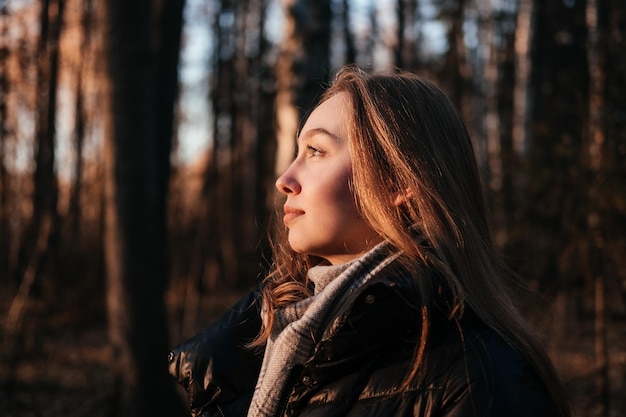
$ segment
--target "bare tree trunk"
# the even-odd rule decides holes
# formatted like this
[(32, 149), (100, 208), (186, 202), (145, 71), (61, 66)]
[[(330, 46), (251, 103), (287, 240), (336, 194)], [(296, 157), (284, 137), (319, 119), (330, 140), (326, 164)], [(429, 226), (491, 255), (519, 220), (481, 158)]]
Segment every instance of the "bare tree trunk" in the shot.
[(255, 260), (256, 246), (259, 241), (255, 207), (256, 195), (261, 191), (256, 188), (257, 161), (256, 148), (258, 137), (256, 113), (259, 105), (259, 68), (253, 66), (253, 59), (248, 51), (251, 38), (257, 40), (265, 35), (259, 31), (261, 21), (260, 14), (262, 10), (261, 3), (254, 1), (237, 3), (236, 32), (240, 34), (237, 40), (234, 61), (233, 89), (235, 93), (233, 100), (234, 121), (233, 126), (233, 162), (231, 166), (235, 192), (231, 194), (231, 213), (233, 229), (233, 248), (234, 256), (232, 260), (237, 266), (237, 274), (234, 278), (234, 282), (237, 287), (246, 287), (253, 284), (258, 273), (258, 264)]
[(249, 286), (257, 283), (259, 273), (265, 272), (259, 266), (260, 262), (266, 265), (270, 255), (268, 237), (270, 217), (273, 213), (273, 197), (275, 193), (273, 169), (276, 155), (276, 144), (274, 137), (275, 114), (274, 110), (275, 90), (275, 75), (272, 67), (266, 61), (267, 54), (271, 48), (266, 36), (267, 0), (257, 0), (251, 3), (251, 12), (254, 18), (250, 19), (251, 25), (249, 29), (258, 42), (258, 52), (250, 61), (249, 66), (251, 94), (252, 99), (249, 103), (253, 136), (249, 138), (250, 142), (246, 151), (252, 168), (246, 175), (250, 175), (251, 198), (247, 202), (252, 210), (251, 219), (248, 223), (249, 230), (248, 235), (248, 252), (243, 255), (256, 261), (247, 263), (241, 286)]
[(527, 136), (529, 128), (529, 119), (532, 103), (530, 99), (529, 89), (531, 65), (530, 50), (532, 43), (533, 30), (534, 0), (520, 0), (517, 19), (515, 38), (515, 76), (513, 110), (513, 128), (512, 132), (513, 142), (513, 148), (516, 153), (522, 154), (526, 151), (527, 145)]
[(595, 367), (597, 371), (596, 380), (596, 395), (598, 399), (597, 403), (600, 407), (599, 415), (606, 417), (610, 416), (610, 385), (609, 370), (610, 368), (607, 341), (607, 332), (605, 284), (603, 275), (597, 275), (594, 280), (594, 312), (595, 316), (594, 325), (594, 337)]
[[(259, 226), (267, 223), (266, 197), (274, 178), (273, 172), (263, 168), (267, 165), (266, 158), (273, 162), (273, 106), (260, 102), (273, 96), (272, 81), (265, 80), (269, 75), (265, 53), (268, 47), (264, 32), (266, 1), (235, 2), (223, 0), (217, 13), (215, 23), (216, 52), (211, 95), (211, 103), (215, 117), (213, 121), (213, 143), (205, 177), (202, 199), (206, 208), (202, 216), (204, 225), (200, 234), (206, 248), (202, 262), (209, 288), (214, 287), (218, 279), (223, 283), (232, 287), (247, 287), (256, 281), (259, 271), (256, 255), (260, 239)], [(258, 48), (252, 55), (251, 48)]]
[(364, 58), (364, 66), (373, 68), (376, 61), (376, 55), (378, 43), (381, 38), (381, 31), (377, 15), (376, 4), (374, 0), (371, 0), (368, 6), (368, 17), (370, 25), (370, 30), (367, 37)]
[[(20, 284), (8, 312), (4, 326), (4, 344), (9, 355), (6, 379), (4, 389), (10, 393), (14, 384), (15, 370), (19, 357), (17, 339), (24, 309), (46, 256), (50, 250), (50, 237), (56, 225), (56, 215), (57, 190), (54, 168), (54, 149), (56, 101), (59, 55), (59, 42), (63, 17), (64, 5), (63, 0), (52, 3), (46, 0), (41, 4), (40, 23), (40, 35), (37, 53), (37, 63), (36, 142), (33, 202), (33, 214), (27, 235), (27, 241), (22, 251), (22, 266), (17, 268), (20, 275)], [(1, 209), (6, 208), (3, 198)], [(4, 143), (4, 130), (0, 139)], [(4, 194), (4, 183), (0, 183), (3, 187), (1, 194)], [(0, 163), (4, 168), (4, 158)], [(2, 114), (7, 115), (5, 107)]]
[(395, 66), (402, 69), (410, 70), (416, 68), (418, 64), (417, 53), (416, 38), (414, 29), (417, 18), (417, 2), (414, 0), (397, 0), (396, 7), (396, 43), (394, 53)]
[(277, 84), (276, 105), (277, 130), (276, 134), (277, 144), (277, 151), (276, 162), (274, 171), (275, 177), (279, 175), (287, 169), (293, 158), (295, 153), (295, 136), (298, 128), (299, 118), (299, 111), (295, 105), (296, 93), (294, 84), (294, 61), (295, 55), (302, 46), (295, 36), (297, 30), (295, 16), (288, 14), (286, 18), (284, 41), (281, 46), (281, 51), (278, 59), (276, 71)]
[(487, 144), (487, 181), (495, 224), (495, 238), (496, 244), (501, 246), (506, 239), (505, 217), (503, 197), (502, 193), (503, 175), (501, 137), (498, 95), (498, 82), (500, 74), (499, 63), (499, 51), (496, 38), (499, 34), (496, 31), (493, 6), (490, 2), (483, 0), (483, 4), (480, 8), (487, 13), (481, 13), (482, 27), (481, 31), (482, 45), (482, 59), (484, 67), (483, 78), (484, 104), (485, 108), (484, 117), (484, 127)]
[[(583, 223), (579, 218), (581, 205), (585, 205), (588, 198), (586, 190), (581, 184), (586, 184), (584, 168), (579, 162), (582, 134), (585, 129), (583, 113), (587, 106), (588, 77), (586, 73), (586, 30), (584, 22), (584, 3), (578, 2), (567, 5), (559, 0), (534, 1), (533, 14), (532, 55), (530, 85), (532, 108), (530, 132), (527, 136), (524, 163), (524, 198), (520, 201), (521, 217), (527, 219), (525, 227), (517, 231), (524, 242), (526, 252), (524, 256), (535, 261), (524, 265), (523, 275), (538, 277), (542, 286), (554, 288), (573, 283), (564, 281), (569, 277), (577, 276), (582, 268), (580, 257), (576, 256), (580, 244), (585, 242)], [(582, 293), (583, 297), (591, 294)], [(543, 238), (537, 239), (539, 233)]]
[[(35, 142), (36, 142), (33, 202), (33, 214), (25, 242), (24, 254), (22, 259), (28, 261), (33, 255), (35, 241), (40, 233), (43, 218), (49, 217), (52, 222), (50, 235), (56, 234), (57, 224), (57, 211), (58, 189), (56, 178), (55, 167), (56, 104), (59, 66), (59, 43), (62, 27), (65, 0), (43, 0), (41, 5), (40, 20), (40, 35), (37, 53), (37, 86)], [(48, 251), (54, 249), (49, 245), (45, 245)]]
[[(175, 118), (175, 107), (179, 94), (178, 70), (181, 45), (181, 38), (185, 0), (170, 0), (153, 2), (155, 6), (153, 17), (153, 39), (155, 39), (155, 82), (153, 87), (157, 95), (154, 106), (156, 129), (156, 155), (157, 207), (160, 211), (156, 213), (157, 221), (162, 225), (167, 225), (167, 216), (166, 212), (168, 189), (171, 171), (171, 165), (170, 161), (177, 122)], [(166, 253), (163, 253), (163, 266), (164, 270), (167, 278), (169, 271), (169, 264)], [(167, 249), (167, 239), (166, 228), (162, 229), (163, 250)]]
[[(611, 64), (606, 66), (606, 115), (624, 114), (626, 107), (626, 95), (622, 92), (626, 91), (626, 56), (623, 52), (626, 35), (626, 2), (619, 0), (610, 0), (608, 6), (610, 10), (609, 27), (607, 31), (607, 55), (606, 62)], [(609, 117), (607, 125), (604, 168), (612, 180), (608, 181), (611, 185), (609, 193), (613, 201), (626, 201), (626, 195), (626, 166), (626, 117), (614, 117)], [(611, 208), (610, 218), (605, 219), (605, 224), (611, 224), (610, 228), (605, 228), (607, 242), (604, 253), (608, 257), (607, 262), (611, 269), (607, 271), (607, 276), (615, 280), (616, 287), (620, 294), (623, 306), (626, 307), (626, 260), (623, 254), (623, 249), (626, 245), (626, 237), (622, 231), (626, 229), (626, 217), (623, 209), (614, 204)], [(622, 366), (626, 375), (626, 362)]]
[(396, 41), (394, 53), (394, 65), (399, 68), (404, 68), (405, 66), (404, 54), (405, 46), (406, 15), (406, 7), (405, 0), (397, 0), (396, 5)]
[(113, 351), (116, 394), (115, 414), (126, 417), (164, 415), (174, 415), (178, 404), (167, 370), (166, 356), (168, 349), (164, 295), (167, 276), (165, 257), (165, 236), (163, 184), (158, 183), (164, 180), (159, 165), (161, 151), (158, 142), (155, 101), (160, 99), (154, 87), (160, 73), (153, 65), (153, 13), (158, 13), (146, 2), (126, 2), (122, 0), (112, 0), (105, 3), (105, 54), (108, 66), (107, 103), (105, 118), (105, 248), (107, 275), (107, 303), (110, 337)]
[(448, 34), (448, 43), (450, 47), (446, 56), (446, 60), (445, 71), (447, 72), (446, 79), (448, 93), (454, 103), (461, 113), (464, 120), (469, 129), (475, 126), (475, 116), (472, 111), (473, 83), (472, 81), (474, 76), (471, 66), (468, 61), (467, 50), (465, 46), (463, 26), (465, 15), (466, 0), (460, 0), (455, 2), (453, 8), (448, 11), (450, 23)]
[(278, 127), (277, 135), (278, 147), (275, 171), (277, 175), (283, 172), (294, 157), (295, 145), (295, 138), (299, 122), (305, 111), (309, 110), (323, 89), (323, 84), (328, 80), (330, 63), (329, 58), (330, 54), (331, 10), (329, 0), (284, 0), (286, 15), (285, 34), (277, 64), (277, 88), (276, 107)]
[(514, 26), (517, 20), (516, 9), (516, 0), (500, 1), (499, 18), (496, 22), (496, 35), (498, 39), (497, 48), (499, 73), (496, 83), (496, 104), (499, 117), (501, 176), (501, 186), (496, 207), (500, 209), (498, 226), (501, 230), (495, 230), (495, 235), (501, 248), (510, 243), (511, 235), (515, 233), (515, 226), (511, 220), (515, 218), (518, 198), (517, 175), (521, 167), (519, 155), (513, 151), (513, 110), (515, 75), (515, 33)]
[(6, 2), (0, 5), (0, 123), (0, 278), (0, 285), (8, 285), (9, 277), (13, 275), (10, 269), (10, 247), (9, 242), (12, 242), (9, 218), (10, 184), (10, 179), (9, 172), (6, 165), (7, 157), (7, 144), (9, 137), (8, 114), (8, 103), (10, 83), (9, 82), (9, 68), (8, 64), (9, 56), (8, 34), (9, 26), (9, 11)]
[(601, 408), (600, 415), (606, 417), (610, 416), (610, 383), (609, 372), (610, 366), (607, 341), (607, 311), (605, 295), (605, 260), (603, 255), (606, 238), (603, 234), (605, 214), (598, 201), (602, 198), (601, 190), (606, 177), (605, 167), (606, 159), (605, 154), (607, 121), (606, 116), (606, 62), (608, 38), (609, 14), (607, 0), (587, 0), (586, 11), (586, 21), (588, 30), (587, 53), (590, 78), (587, 143), (587, 155), (591, 181), (589, 188), (591, 210), (587, 217), (590, 254), (589, 259), (589, 279), (594, 282), (595, 327), (595, 356), (597, 373), (596, 382), (597, 394)]
[(353, 35), (351, 26), (350, 11), (350, 0), (342, 0), (342, 19), (343, 35), (345, 47), (345, 63), (350, 64), (355, 63), (357, 54)]
[[(192, 262), (192, 268), (189, 279), (196, 282), (188, 284), (186, 288), (196, 288), (199, 292), (203, 286), (211, 290), (215, 287), (221, 271), (220, 262), (220, 228), (222, 224), (219, 220), (219, 206), (214, 202), (221, 201), (219, 184), (218, 180), (225, 181), (220, 175), (220, 166), (221, 162), (228, 164), (224, 159), (221, 149), (225, 140), (222, 132), (226, 120), (222, 115), (222, 104), (219, 98), (223, 97), (226, 101), (230, 96), (227, 81), (223, 77), (229, 74), (229, 71), (222, 71), (221, 55), (226, 43), (220, 23), (222, 10), (222, 1), (219, 8), (216, 12), (213, 21), (213, 35), (215, 39), (216, 51), (210, 80), (210, 102), (213, 114), (211, 138), (212, 142), (206, 161), (201, 192), (199, 198), (199, 209), (197, 213), (199, 225), (195, 240), (195, 256)], [(196, 312), (186, 308), (187, 323), (191, 321)], [(189, 292), (187, 298), (197, 296)], [(190, 299), (194, 304), (198, 301)]]
[[(68, 211), (68, 219), (69, 239), (74, 242), (78, 239), (80, 231), (81, 213), (82, 209), (81, 204), (81, 197), (83, 182), (83, 151), (87, 118), (85, 106), (85, 95), (83, 82), (85, 73), (85, 59), (79, 61), (76, 77), (75, 92), (76, 96), (75, 109), (74, 142), (74, 149), (75, 159), (73, 171), (74, 171)], [(81, 21), (81, 38), (79, 54), (83, 57), (87, 56), (91, 41), (91, 34), (93, 18), (93, 7), (92, 0), (84, 0)]]
[[(211, 97), (214, 112), (213, 161), (209, 171), (216, 176), (211, 178), (213, 193), (207, 203), (212, 205), (210, 210), (213, 217), (210, 221), (214, 234), (207, 236), (214, 248), (210, 251), (217, 259), (217, 268), (212, 270), (211, 282), (215, 283), (219, 280), (233, 286), (239, 274), (239, 267), (236, 248), (237, 240), (233, 202), (237, 186), (235, 153), (238, 145), (238, 110), (236, 99), (247, 93), (238, 90), (237, 53), (237, 42), (243, 34), (238, 32), (237, 24), (241, 18), (241, 4), (228, 0), (221, 0), (219, 10), (215, 20), (217, 44), (216, 60)], [(214, 204), (218, 200), (222, 204)]]
[(23, 315), (31, 290), (44, 255), (48, 248), (52, 224), (52, 219), (50, 214), (46, 214), (41, 220), (35, 247), (27, 264), (17, 292), (11, 303), (4, 325), (4, 344), (3, 351), (8, 353), (6, 380), (2, 383), (9, 399), (11, 393), (14, 388), (16, 367), (19, 360), (17, 338)]

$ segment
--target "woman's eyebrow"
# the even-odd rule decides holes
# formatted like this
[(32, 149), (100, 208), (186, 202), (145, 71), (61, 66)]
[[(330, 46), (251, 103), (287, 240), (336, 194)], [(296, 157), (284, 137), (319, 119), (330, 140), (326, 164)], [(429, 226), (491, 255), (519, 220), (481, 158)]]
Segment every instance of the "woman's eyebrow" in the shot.
[(325, 135), (330, 137), (334, 140), (338, 142), (342, 140), (339, 137), (334, 134), (323, 128), (314, 128), (307, 130), (304, 134), (300, 135), (297, 140), (299, 142), (302, 140), (310, 139), (312, 137), (318, 135)]

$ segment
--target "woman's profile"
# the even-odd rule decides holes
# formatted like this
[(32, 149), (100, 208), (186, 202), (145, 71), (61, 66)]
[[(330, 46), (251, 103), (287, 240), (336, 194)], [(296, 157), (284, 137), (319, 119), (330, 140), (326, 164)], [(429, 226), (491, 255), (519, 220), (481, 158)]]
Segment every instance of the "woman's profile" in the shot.
[(352, 65), (341, 69), (305, 122), (297, 138), (297, 153), (290, 167), (276, 180), (276, 189), (285, 200), (279, 224), (272, 237), (273, 253), (271, 270), (258, 289), (250, 293), (208, 329), (175, 348), (170, 355), (170, 371), (187, 390), (192, 416), (385, 416), (444, 417), (499, 416), (516, 417), (569, 416), (568, 406), (549, 358), (517, 308), (511, 287), (515, 279), (493, 245), (482, 187), (470, 137), (456, 109), (441, 90), (422, 77), (408, 73), (368, 74)]

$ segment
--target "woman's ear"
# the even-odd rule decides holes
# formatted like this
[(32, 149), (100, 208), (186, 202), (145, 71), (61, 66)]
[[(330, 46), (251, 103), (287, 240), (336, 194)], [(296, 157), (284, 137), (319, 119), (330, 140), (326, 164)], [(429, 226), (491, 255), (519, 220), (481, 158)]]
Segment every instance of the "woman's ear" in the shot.
[(413, 198), (413, 195), (411, 189), (407, 188), (403, 191), (398, 191), (394, 193), (394, 197), (393, 204), (394, 206), (398, 207), (405, 203), (409, 200)]

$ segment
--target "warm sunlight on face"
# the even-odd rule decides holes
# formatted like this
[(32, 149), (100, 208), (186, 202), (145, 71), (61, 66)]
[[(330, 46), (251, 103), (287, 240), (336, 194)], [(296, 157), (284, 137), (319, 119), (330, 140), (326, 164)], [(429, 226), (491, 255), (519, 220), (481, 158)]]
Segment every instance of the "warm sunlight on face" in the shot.
[(356, 209), (349, 183), (352, 173), (352, 163), (348, 144), (347, 125), (348, 97), (344, 92), (332, 97), (318, 106), (311, 114), (303, 128), (298, 140), (298, 153), (296, 158), (287, 170), (276, 181), (276, 188), (287, 196), (284, 221), (289, 229), (289, 243), (295, 251), (311, 254), (325, 259), (332, 264), (343, 263), (361, 255), (381, 240), (380, 236), (366, 224)]

